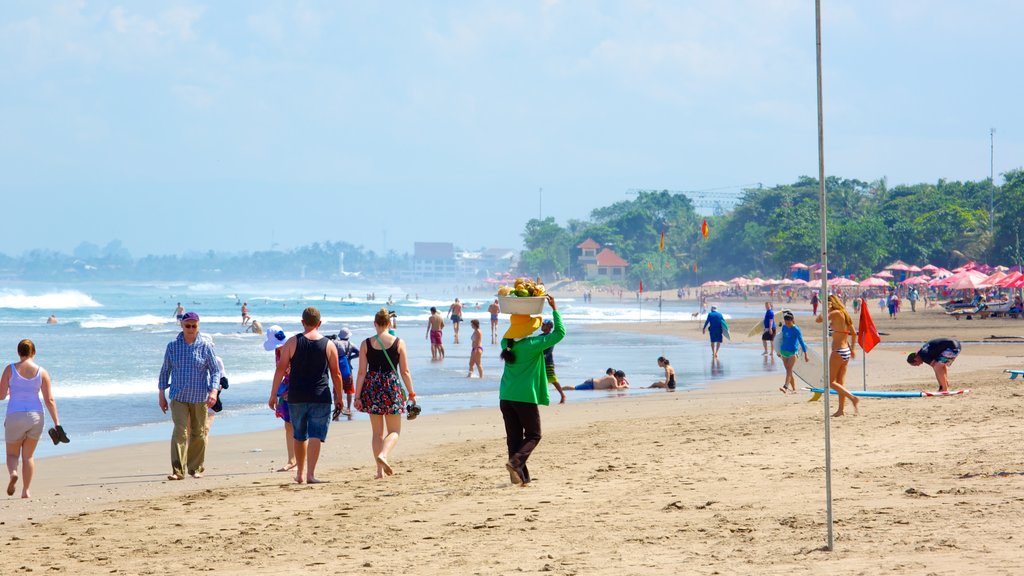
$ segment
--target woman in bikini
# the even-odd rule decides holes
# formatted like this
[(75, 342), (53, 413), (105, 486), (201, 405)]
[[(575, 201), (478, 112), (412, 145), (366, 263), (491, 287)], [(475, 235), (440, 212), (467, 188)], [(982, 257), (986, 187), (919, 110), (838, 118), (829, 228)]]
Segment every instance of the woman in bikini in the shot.
[(675, 390), (676, 386), (676, 381), (675, 377), (676, 373), (674, 367), (672, 367), (669, 360), (664, 357), (658, 357), (657, 362), (658, 366), (664, 369), (665, 373), (664, 379), (653, 383), (649, 388), (665, 388), (669, 390)]
[[(839, 406), (833, 416), (844, 416), (845, 401), (850, 400), (854, 407), (855, 413), (859, 413), (858, 407), (859, 399), (852, 395), (845, 386), (845, 376), (849, 360), (855, 358), (855, 350), (851, 343), (850, 337), (856, 334), (853, 327), (852, 319), (838, 297), (831, 294), (828, 298), (828, 314), (829, 324), (832, 334), (832, 345), (829, 359), (830, 387), (838, 392), (839, 400)], [(820, 314), (816, 319), (819, 324), (823, 321)]]
[(482, 345), (482, 333), (480, 329), (480, 321), (474, 318), (470, 323), (473, 330), (471, 337), (471, 343), (472, 349), (469, 361), (469, 370), (467, 378), (472, 376), (474, 366), (477, 368), (480, 378), (483, 378), (482, 359), (483, 350)]

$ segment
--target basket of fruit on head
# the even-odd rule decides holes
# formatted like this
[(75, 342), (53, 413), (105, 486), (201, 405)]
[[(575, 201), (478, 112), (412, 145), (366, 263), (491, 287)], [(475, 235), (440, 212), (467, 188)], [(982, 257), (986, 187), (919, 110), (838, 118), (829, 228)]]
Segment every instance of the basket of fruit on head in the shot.
[(502, 285), (498, 290), (498, 299), (501, 312), (508, 314), (517, 314), (536, 315), (542, 313), (546, 294), (545, 288), (538, 277), (536, 281), (529, 279), (517, 278), (511, 287)]

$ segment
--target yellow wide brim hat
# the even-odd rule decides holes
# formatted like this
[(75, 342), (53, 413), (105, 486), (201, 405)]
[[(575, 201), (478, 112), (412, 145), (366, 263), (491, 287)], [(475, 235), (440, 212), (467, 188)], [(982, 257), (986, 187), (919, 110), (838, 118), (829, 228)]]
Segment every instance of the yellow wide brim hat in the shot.
[(542, 321), (541, 317), (535, 317), (523, 314), (512, 314), (510, 317), (511, 324), (502, 338), (509, 339), (516, 339), (528, 336), (537, 330), (541, 325)]

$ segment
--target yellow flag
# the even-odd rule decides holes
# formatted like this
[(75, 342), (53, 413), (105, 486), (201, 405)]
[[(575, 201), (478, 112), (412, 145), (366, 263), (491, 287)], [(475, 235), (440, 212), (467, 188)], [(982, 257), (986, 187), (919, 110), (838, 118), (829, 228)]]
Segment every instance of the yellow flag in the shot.
[(663, 253), (665, 246), (665, 234), (662, 230), (661, 234), (659, 246), (659, 251)]

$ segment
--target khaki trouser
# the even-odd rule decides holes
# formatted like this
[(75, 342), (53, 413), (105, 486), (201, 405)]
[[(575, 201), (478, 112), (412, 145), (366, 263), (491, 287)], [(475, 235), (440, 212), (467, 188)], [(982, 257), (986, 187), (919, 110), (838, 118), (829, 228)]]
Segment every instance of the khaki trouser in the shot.
[(205, 402), (195, 403), (186, 403), (173, 400), (170, 406), (172, 421), (174, 425), (171, 441), (171, 460), (173, 472), (183, 477), (186, 471), (182, 466), (183, 461), (187, 462), (187, 471), (190, 475), (203, 472), (204, 468), (206, 442), (207, 406)]

